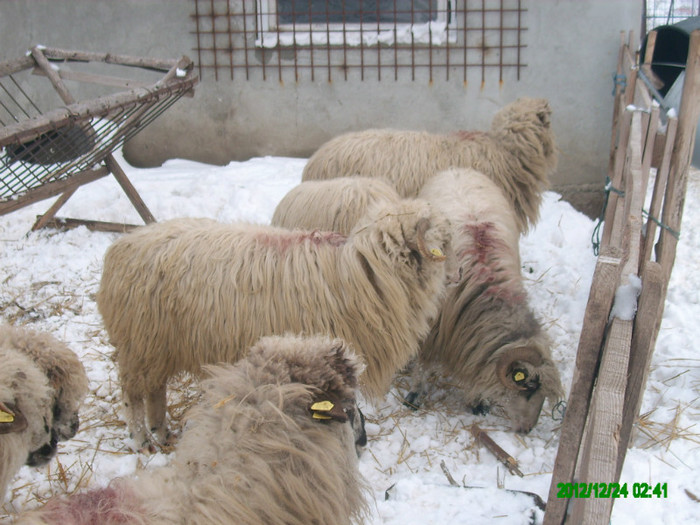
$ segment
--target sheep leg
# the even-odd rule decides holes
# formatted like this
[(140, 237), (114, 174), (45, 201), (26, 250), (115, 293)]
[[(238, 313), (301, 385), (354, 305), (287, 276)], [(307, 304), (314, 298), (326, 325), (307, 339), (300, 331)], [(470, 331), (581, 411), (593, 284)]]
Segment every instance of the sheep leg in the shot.
[(167, 427), (165, 415), (167, 402), (166, 397), (166, 383), (163, 383), (154, 390), (148, 393), (146, 404), (147, 416), (150, 427), (150, 431), (154, 435), (156, 440), (162, 445), (168, 445), (170, 436)]
[(130, 431), (130, 436), (134, 442), (138, 451), (149, 444), (149, 441), (146, 434), (145, 423), (145, 411), (143, 397), (129, 393), (127, 389), (124, 389), (123, 394), (127, 425)]
[(426, 380), (428, 373), (418, 362), (414, 366), (411, 383), (411, 388), (408, 394), (404, 398), (403, 404), (407, 407), (416, 410), (420, 407), (424, 399), (426, 392)]

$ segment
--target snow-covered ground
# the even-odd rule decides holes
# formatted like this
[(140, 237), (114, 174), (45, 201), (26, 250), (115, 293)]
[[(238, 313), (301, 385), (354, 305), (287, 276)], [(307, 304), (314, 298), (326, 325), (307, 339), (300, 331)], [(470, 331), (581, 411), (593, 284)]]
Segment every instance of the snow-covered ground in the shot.
[[(473, 416), (446, 389), (438, 387), (422, 409), (413, 413), (399, 402), (406, 389), (406, 378), (398, 377), (394, 388), (380, 404), (364, 406), (370, 443), (359, 464), (375, 495), (369, 524), (526, 524), (543, 516), (531, 497), (514, 491), (526, 491), (547, 498), (559, 437), (559, 421), (554, 419), (547, 403), (535, 429), (526, 436), (509, 433), (505, 421), (495, 416)], [(46, 468), (21, 468), (0, 511), (0, 523), (10, 523), (14, 512), (37, 505), (49, 496), (106, 484), (110, 479), (167, 463), (171, 454), (161, 452), (150, 456), (130, 452), (128, 433), (122, 421), (117, 375), (94, 297), (99, 284), (103, 254), (119, 234), (91, 232), (84, 228), (64, 232), (42, 231), (28, 234), (35, 217), (50, 205), (43, 202), (0, 217), (0, 320), (50, 332), (65, 342), (83, 359), (92, 389), (82, 414), (82, 428), (74, 439), (60, 445), (57, 457)], [(621, 481), (630, 485), (629, 498), (615, 500), (612, 524), (654, 523), (679, 524), (697, 521), (700, 504), (690, 496), (700, 497), (700, 439), (697, 424), (700, 419), (700, 359), (696, 350), (700, 335), (700, 178), (695, 171), (691, 173), (681, 240), (642, 410), (644, 417), (635, 427), (634, 447), (629, 450)], [(133, 169), (117, 157), (158, 221), (180, 216), (202, 216), (224, 221), (269, 222), (275, 207), (284, 194), (299, 182), (306, 159), (264, 157), (218, 167), (174, 159), (155, 169)], [(523, 269), (531, 304), (554, 342), (553, 354), (567, 391), (571, 382), (577, 343), (595, 263), (590, 239), (595, 223), (550, 192), (545, 195), (540, 222), (521, 242)], [(138, 216), (111, 176), (81, 188), (61, 211), (60, 216), (140, 223)], [(523, 478), (511, 474), (487, 450), (475, 444), (468, 427), (475, 421), (518, 461)], [(177, 381), (171, 403), (173, 423), (176, 427), (196, 385)], [(641, 499), (632, 497), (632, 483), (667, 483), (668, 498)], [(446, 472), (460, 485), (450, 485)]]

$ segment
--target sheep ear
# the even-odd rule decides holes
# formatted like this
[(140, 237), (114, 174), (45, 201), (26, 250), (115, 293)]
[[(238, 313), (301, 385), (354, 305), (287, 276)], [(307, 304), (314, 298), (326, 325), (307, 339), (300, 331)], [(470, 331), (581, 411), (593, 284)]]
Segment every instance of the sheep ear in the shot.
[(14, 404), (10, 403), (6, 404), (0, 401), (0, 434), (14, 433), (21, 432), (27, 428), (28, 423), (25, 417), (19, 409)]
[(342, 422), (347, 422), (348, 418), (347, 413), (344, 411), (340, 402), (331, 400), (331, 396), (322, 396), (320, 401), (313, 402), (310, 408), (312, 414), (312, 418), (323, 421), (328, 420), (332, 420)]
[(407, 243), (410, 248), (420, 253), (420, 255), (427, 258), (427, 259), (439, 262), (445, 261), (446, 257), (440, 248), (435, 247), (428, 249), (425, 244), (425, 234), (431, 227), (430, 219), (422, 218), (417, 223), (415, 229), (415, 239), (411, 240)]
[(334, 341), (333, 347), (329, 351), (330, 362), (332, 367), (342, 380), (343, 384), (347, 387), (352, 388), (356, 388), (358, 383), (358, 378), (364, 369), (364, 365), (360, 358), (353, 352), (345, 341), (338, 339)]

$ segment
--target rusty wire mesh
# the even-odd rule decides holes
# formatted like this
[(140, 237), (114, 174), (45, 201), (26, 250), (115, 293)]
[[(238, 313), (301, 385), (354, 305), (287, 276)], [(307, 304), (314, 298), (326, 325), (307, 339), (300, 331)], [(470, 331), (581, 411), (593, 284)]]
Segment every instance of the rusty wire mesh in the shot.
[(483, 83), (489, 71), (497, 70), (499, 82), (507, 74), (518, 81), (524, 64), (526, 0), (236, 0), (193, 0), (193, 20), (199, 76), (204, 79), (244, 81), (257, 80), (325, 81), (357, 79), (398, 80), (461, 80), (465, 83), (473, 78)]

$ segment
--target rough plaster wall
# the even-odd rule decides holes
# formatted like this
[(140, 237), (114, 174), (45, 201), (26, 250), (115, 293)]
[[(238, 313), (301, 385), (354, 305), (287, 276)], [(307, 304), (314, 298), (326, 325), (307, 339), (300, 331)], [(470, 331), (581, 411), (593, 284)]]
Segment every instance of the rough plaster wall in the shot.
[[(594, 214), (598, 208), (608, 160), (612, 102), (612, 74), (615, 70), (620, 31), (633, 29), (638, 35), (643, 7), (642, 0), (529, 0), (523, 22), (525, 44), (521, 79), (516, 81), (514, 73), (508, 71), (501, 86), (495, 71), (489, 73), (482, 87), (479, 71), (470, 74), (466, 87), (458, 77), (447, 83), (438, 75), (432, 85), (419, 76), (416, 81), (376, 80), (371, 71), (363, 82), (336, 80), (332, 83), (317, 78), (315, 82), (249, 82), (224, 78), (218, 81), (207, 71), (193, 98), (183, 98), (124, 148), (129, 162), (143, 166), (158, 165), (169, 158), (177, 157), (217, 164), (263, 155), (308, 156), (328, 138), (346, 131), (375, 127), (391, 127), (437, 131), (486, 128), (496, 110), (519, 96), (548, 97), (553, 108), (553, 124), (561, 152), (560, 166), (553, 179), (553, 185), (579, 208)], [(34, 44), (175, 59), (184, 53), (195, 59), (191, 0), (28, 0), (24, 2), (0, 1), (0, 40), (3, 60), (16, 57)]]

